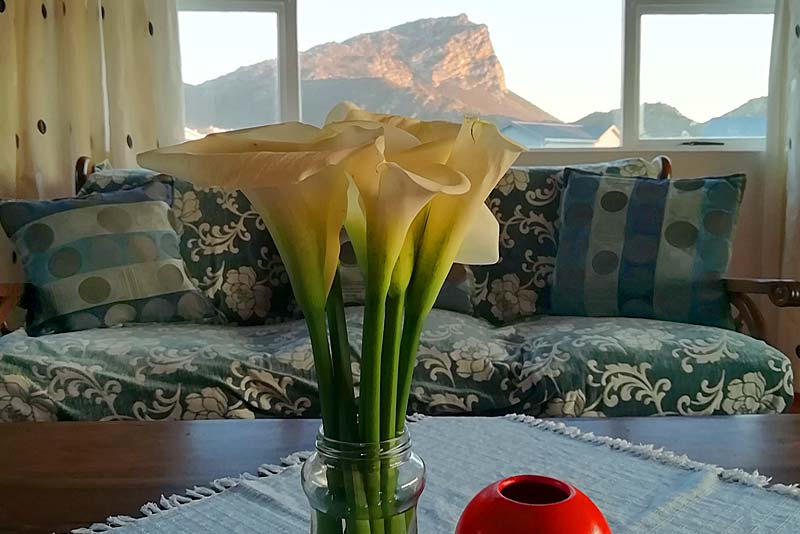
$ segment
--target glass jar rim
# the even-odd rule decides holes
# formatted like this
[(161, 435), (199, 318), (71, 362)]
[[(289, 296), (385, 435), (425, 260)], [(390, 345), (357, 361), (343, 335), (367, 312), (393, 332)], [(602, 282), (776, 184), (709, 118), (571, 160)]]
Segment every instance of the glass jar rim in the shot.
[(322, 426), (320, 426), (316, 439), (315, 447), (318, 453), (326, 457), (353, 460), (358, 459), (373, 460), (377, 457), (381, 459), (393, 458), (409, 452), (411, 448), (410, 434), (407, 428), (397, 437), (377, 442), (352, 442), (326, 437)]

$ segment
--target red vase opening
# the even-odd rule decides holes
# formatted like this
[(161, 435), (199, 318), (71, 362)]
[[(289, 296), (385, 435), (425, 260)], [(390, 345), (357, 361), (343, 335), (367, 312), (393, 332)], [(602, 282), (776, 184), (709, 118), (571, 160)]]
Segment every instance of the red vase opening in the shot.
[(528, 534), (532, 532), (539, 534), (611, 534), (611, 530), (601, 512), (589, 498), (572, 485), (556, 479), (539, 475), (519, 475), (490, 484), (475, 496), (466, 507), (456, 529), (456, 534)]

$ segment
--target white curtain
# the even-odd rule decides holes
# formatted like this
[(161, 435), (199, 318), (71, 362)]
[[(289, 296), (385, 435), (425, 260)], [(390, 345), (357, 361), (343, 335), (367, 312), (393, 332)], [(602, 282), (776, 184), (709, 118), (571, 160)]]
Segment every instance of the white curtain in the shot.
[[(785, 278), (800, 279), (800, 0), (777, 0), (770, 78), (766, 178), (767, 190), (765, 208), (765, 252), (780, 251), (780, 275)], [(780, 312), (778, 338), (779, 347), (796, 362), (795, 351), (800, 342), (800, 309), (787, 309)], [(768, 219), (774, 211), (768, 207), (776, 205), (785, 205), (783, 224), (775, 224)], [(800, 382), (800, 366), (795, 366), (796, 388)], [(774, 272), (773, 268), (764, 272)]]
[[(74, 195), (74, 170), (77, 157), (89, 155), (96, 163), (108, 159), (114, 167), (136, 167), (135, 154), (145, 150), (182, 141), (184, 113), (176, 4), (173, 0), (0, 0), (0, 198), (54, 198)], [(12, 247), (4, 232), (0, 231), (0, 284), (22, 281), (21, 268), (11, 262)]]
[(98, 162), (108, 158), (115, 167), (135, 167), (135, 155), (144, 150), (182, 140), (183, 105), (177, 18), (175, 0), (4, 0), (0, 5), (0, 198), (49, 198), (73, 195), (73, 171), (77, 156), (86, 155)]

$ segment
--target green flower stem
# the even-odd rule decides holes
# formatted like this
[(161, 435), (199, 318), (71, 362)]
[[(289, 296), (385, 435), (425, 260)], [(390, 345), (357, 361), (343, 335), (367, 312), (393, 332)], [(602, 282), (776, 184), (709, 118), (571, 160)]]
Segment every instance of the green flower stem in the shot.
[[(313, 354), (320, 396), (324, 434), (334, 439), (340, 439), (339, 428), (339, 415), (336, 409), (336, 401), (333, 383), (334, 377), (328, 339), (325, 310), (314, 308), (304, 310), (305, 318), (311, 340)], [(317, 531), (321, 534), (342, 534), (341, 521), (326, 514), (316, 513)], [(346, 497), (344, 482), (336, 473), (329, 473), (328, 482), (332, 494)]]
[[(342, 441), (358, 442), (357, 414), (354, 394), (352, 370), (350, 364), (350, 347), (348, 338), (340, 273), (337, 269), (328, 298), (328, 303), (326, 308), (331, 346), (334, 376), (334, 385), (337, 396), (337, 406), (339, 414), (340, 434)], [(348, 502), (352, 504), (351, 508), (355, 509), (359, 501), (364, 503), (363, 484), (358, 484), (354, 477), (361, 476), (349, 466), (343, 465), (343, 482), (345, 496)], [(346, 534), (370, 534), (369, 524), (367, 521), (348, 518)]]
[(414, 367), (415, 367), (416, 355), (426, 315), (420, 314), (410, 314), (407, 306), (404, 321), (399, 358), (398, 394), (395, 420), (397, 434), (402, 433), (405, 425), (405, 416), (407, 412)]
[(408, 526), (407, 526), (404, 513), (400, 514), (393, 515), (386, 520), (386, 534), (407, 534), (408, 530)]
[(363, 321), (359, 415), (360, 441), (368, 443), (376, 443), (380, 441), (380, 409), (381, 357), (385, 316), (385, 303), (388, 287), (388, 283), (381, 287), (367, 286), (367, 291)]
[(315, 528), (314, 532), (317, 534), (342, 534), (341, 521), (329, 515), (319, 511), (314, 511), (315, 518), (314, 523)]
[(406, 296), (404, 320), (399, 356), (399, 371), (398, 396), (396, 410), (396, 429), (399, 435), (404, 429), (405, 417), (407, 412), (414, 367), (418, 348), (425, 321), (433, 306), (450, 269), (450, 264), (445, 268), (436, 264), (431, 268), (421, 268), (417, 265)]
[(304, 309), (305, 318), (311, 340), (315, 369), (317, 377), (321, 407), (323, 426), (326, 435), (334, 439), (339, 439), (339, 432), (338, 415), (336, 411), (336, 399), (333, 383), (333, 372), (331, 356), (329, 348), (325, 313), (324, 309)]
[[(363, 325), (359, 411), (359, 420), (360, 440), (367, 443), (376, 443), (380, 442), (381, 370), (381, 357), (383, 341), (386, 299), (389, 287), (389, 275), (383, 261), (374, 261), (368, 266), (367, 289)], [(376, 457), (367, 468), (365, 484), (368, 506), (376, 511), (374, 517), (381, 517), (377, 510), (379, 506), (381, 485), (380, 474), (380, 460)], [(383, 519), (371, 519), (370, 524), (371, 534), (384, 534)]]
[[(408, 362), (403, 362), (403, 339), (406, 327), (412, 324), (407, 315), (407, 291), (413, 275), (417, 245), (427, 212), (423, 209), (409, 230), (392, 274), (389, 293), (386, 328), (391, 331), (391, 337), (387, 333), (387, 341), (391, 339), (392, 352), (392, 374), (391, 379), (393, 386), (391, 404), (387, 401), (382, 407), (383, 415), (386, 419), (387, 430), (382, 429), (388, 437), (394, 437), (402, 433), (405, 416), (405, 410), (398, 409), (399, 404), (407, 404), (411, 382), (410, 375), (406, 381)], [(389, 429), (395, 433), (389, 436)], [(413, 372), (413, 363), (410, 370)]]
[(416, 518), (417, 508), (413, 507), (404, 513), (404, 520), (406, 529), (410, 528), (412, 524)]
[[(403, 321), (404, 292), (398, 292), (390, 289), (386, 302), (386, 316), (384, 330), (384, 336), (381, 359), (381, 440), (388, 440), (396, 437), (396, 410), (399, 367), (399, 354)], [(384, 463), (381, 467), (381, 492), (384, 517), (388, 518), (385, 524), (386, 534), (403, 534), (398, 528), (399, 523), (393, 518), (396, 504), (394, 492), (398, 474), (396, 469)]]
[(396, 437), (396, 409), (398, 389), (399, 361), (399, 355), (403, 325), (403, 308), (406, 294), (390, 291), (386, 301), (386, 307), (384, 327), (384, 335), (381, 358), (380, 415), (380, 440), (388, 440)]
[(327, 313), (334, 375), (334, 386), (337, 397), (337, 406), (339, 413), (340, 434), (343, 441), (358, 442), (357, 418), (350, 355), (350, 348), (348, 337), (340, 273), (337, 269), (329, 295), (326, 309)]
[[(362, 442), (377, 444), (380, 440), (380, 382), (381, 364), (380, 360), (385, 312), (385, 303), (386, 291), (376, 291), (368, 286), (363, 325), (359, 417), (360, 438)], [(380, 461), (377, 456), (370, 460), (365, 472), (365, 485), (368, 507), (374, 509), (379, 506), (380, 496)], [(370, 523), (371, 534), (383, 534), (383, 522), (374, 518)]]

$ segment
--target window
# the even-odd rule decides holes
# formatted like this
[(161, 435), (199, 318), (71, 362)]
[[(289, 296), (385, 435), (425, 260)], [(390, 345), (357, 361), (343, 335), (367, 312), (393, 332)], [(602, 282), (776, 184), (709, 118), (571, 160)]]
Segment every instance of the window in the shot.
[(185, 135), (187, 140), (198, 139), (210, 133), (271, 123), (297, 118), (297, 85), (290, 86), (291, 77), (287, 72), (297, 68), (297, 62), (286, 61), (285, 57), (291, 57), (290, 48), (297, 49), (287, 38), (285, 28), (287, 17), (294, 18), (294, 11), (284, 8), (289, 2), (262, 0), (180, 0), (178, 17), (185, 102)]
[(766, 132), (766, 111), (774, 2), (757, 0), (729, 0), (725, 1), (683, 0), (662, 1), (646, 0), (628, 0), (626, 7), (626, 26), (629, 30), (626, 61), (625, 144), (632, 146), (726, 146), (756, 148), (763, 145)]
[(481, 0), (409, 0), (399, 10), (390, 4), (368, 0), (346, 0), (341, 2), (299, 1), (299, 34), (304, 121), (322, 124), (327, 109), (345, 98), (371, 110), (415, 116), (426, 119), (462, 120), (463, 115), (476, 115), (495, 121), (504, 133), (530, 148), (620, 146), (620, 132), (613, 119), (618, 116), (621, 99), (622, 45), (622, 0), (568, 0), (513, 3), (513, 9), (498, 9), (498, 3)]
[(345, 99), (371, 110), (434, 119), (459, 120), (465, 113), (494, 121), (503, 133), (531, 149), (592, 148), (660, 148), (696, 145), (759, 149), (763, 144), (774, 0), (544, 0), (514, 3), (511, 10), (483, 0), (408, 0), (402, 4), (357, 0), (179, 0), (184, 79), (187, 84), (187, 126), (195, 136), (211, 131), (298, 118), (321, 126), (330, 107)]

